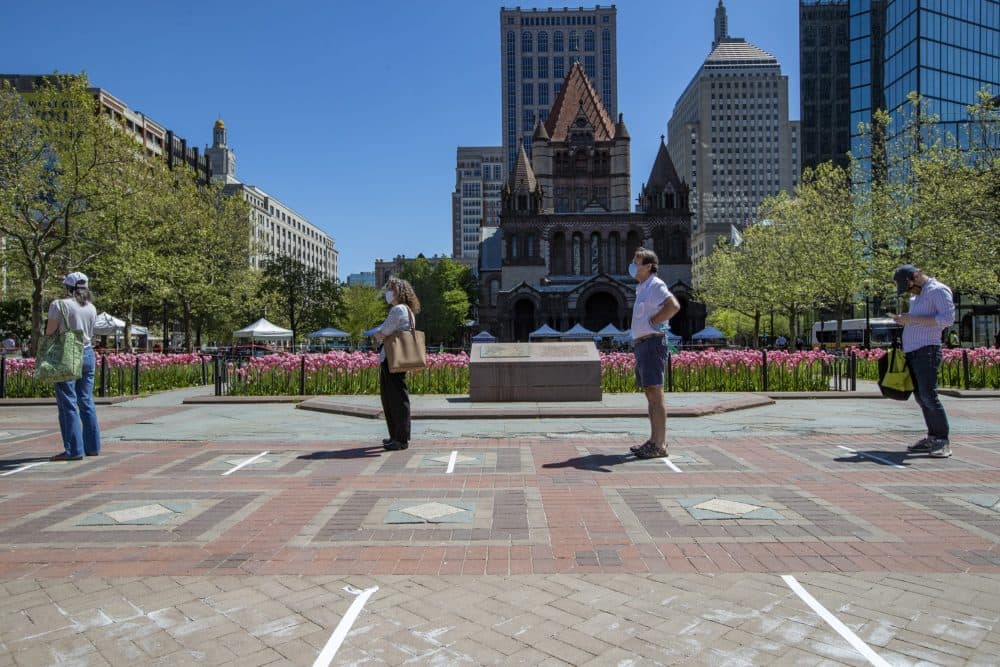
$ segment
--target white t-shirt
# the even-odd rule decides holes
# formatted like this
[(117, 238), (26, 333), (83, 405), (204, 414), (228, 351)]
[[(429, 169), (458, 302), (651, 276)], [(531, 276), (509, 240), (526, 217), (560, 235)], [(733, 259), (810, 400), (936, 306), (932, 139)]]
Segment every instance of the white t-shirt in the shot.
[(663, 329), (651, 326), (648, 321), (659, 311), (662, 306), (672, 295), (665, 283), (653, 273), (647, 279), (636, 287), (636, 295), (632, 315), (631, 337), (635, 340), (647, 335), (664, 333)]
[(85, 305), (80, 304), (73, 298), (54, 300), (50, 305), (48, 315), (49, 319), (62, 323), (62, 318), (59, 304), (62, 303), (67, 314), (66, 329), (83, 331), (84, 346), (91, 346), (97, 313), (96, 308), (91, 302)]

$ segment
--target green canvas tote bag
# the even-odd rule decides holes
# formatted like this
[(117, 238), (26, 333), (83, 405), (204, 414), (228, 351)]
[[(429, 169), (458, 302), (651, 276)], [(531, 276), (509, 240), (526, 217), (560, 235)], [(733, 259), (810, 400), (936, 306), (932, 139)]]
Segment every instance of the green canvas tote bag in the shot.
[(82, 330), (69, 330), (66, 304), (60, 299), (58, 303), (61, 316), (59, 331), (51, 336), (41, 336), (36, 359), (34, 376), (36, 380), (52, 383), (78, 379), (82, 376), (82, 367), (84, 344)]

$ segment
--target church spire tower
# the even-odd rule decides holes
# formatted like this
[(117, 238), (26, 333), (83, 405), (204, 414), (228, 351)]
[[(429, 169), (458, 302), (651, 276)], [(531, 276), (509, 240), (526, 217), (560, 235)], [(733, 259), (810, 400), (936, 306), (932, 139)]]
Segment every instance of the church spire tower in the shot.
[(220, 118), (215, 121), (213, 128), (213, 145), (205, 150), (205, 154), (209, 161), (212, 178), (216, 182), (220, 181), (226, 184), (235, 184), (240, 182), (236, 177), (236, 161), (234, 153), (227, 145), (227, 133), (224, 121)]
[(714, 24), (714, 39), (712, 47), (714, 49), (719, 43), (728, 38), (728, 20), (726, 10), (723, 4), (723, 0), (719, 0), (715, 13)]

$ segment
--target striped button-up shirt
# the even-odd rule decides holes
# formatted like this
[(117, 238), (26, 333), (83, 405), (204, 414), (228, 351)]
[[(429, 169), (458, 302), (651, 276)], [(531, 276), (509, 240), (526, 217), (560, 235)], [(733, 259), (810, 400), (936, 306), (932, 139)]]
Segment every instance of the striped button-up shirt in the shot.
[(903, 329), (902, 342), (904, 352), (911, 352), (929, 345), (941, 345), (941, 335), (943, 330), (954, 323), (955, 311), (951, 288), (930, 277), (923, 285), (920, 294), (910, 297), (908, 314), (917, 317), (933, 317), (936, 323), (935, 327), (922, 324), (906, 324)]

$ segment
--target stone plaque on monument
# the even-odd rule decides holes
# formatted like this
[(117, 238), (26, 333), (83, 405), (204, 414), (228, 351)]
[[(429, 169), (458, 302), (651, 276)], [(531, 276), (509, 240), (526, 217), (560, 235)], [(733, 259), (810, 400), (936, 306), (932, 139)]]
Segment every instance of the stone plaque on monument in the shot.
[(508, 343), (473, 343), (470, 358), (470, 399), (477, 402), (560, 401), (600, 401), (602, 397), (600, 356), (593, 342)]

